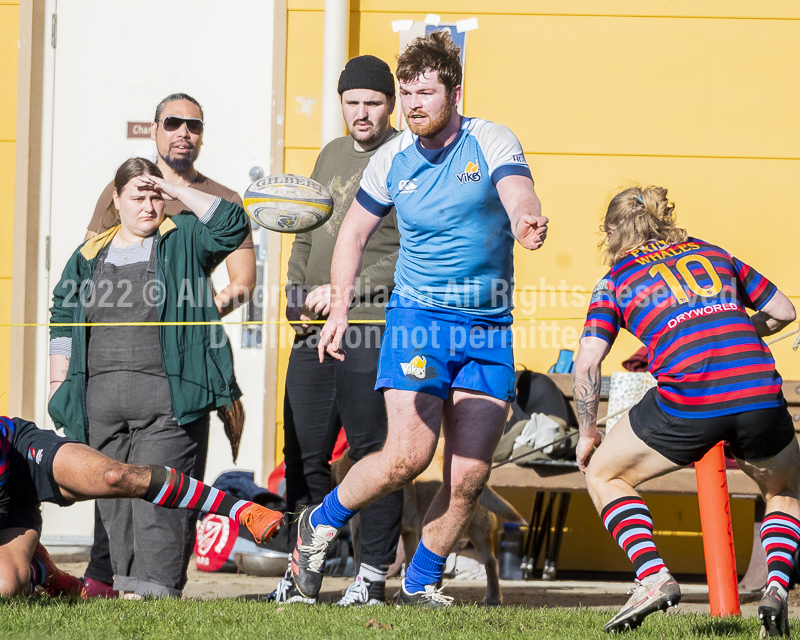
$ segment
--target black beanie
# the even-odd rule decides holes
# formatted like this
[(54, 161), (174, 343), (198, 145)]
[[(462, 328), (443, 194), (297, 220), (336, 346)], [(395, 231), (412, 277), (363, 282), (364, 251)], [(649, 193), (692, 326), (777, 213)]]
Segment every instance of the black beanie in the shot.
[(350, 89), (366, 89), (380, 92), (390, 97), (395, 96), (395, 88), (394, 77), (388, 64), (373, 55), (362, 55), (348, 61), (340, 76), (338, 84), (338, 91), (340, 95)]

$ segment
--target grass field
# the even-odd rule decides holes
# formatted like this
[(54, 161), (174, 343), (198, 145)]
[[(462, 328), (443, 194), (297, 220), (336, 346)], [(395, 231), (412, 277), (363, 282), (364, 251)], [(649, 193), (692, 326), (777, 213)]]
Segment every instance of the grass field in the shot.
[[(507, 607), (455, 606), (445, 610), (431, 611), (419, 608), (386, 606), (380, 608), (342, 609), (327, 605), (280, 605), (233, 599), (206, 601), (175, 600), (78, 602), (44, 598), (21, 598), (0, 601), (0, 638), (51, 638), (61, 640), (131, 639), (144, 640), (209, 639), (296, 639), (355, 638), (390, 639), (421, 638), (425, 639), (456, 638), (463, 640), (494, 638), (534, 639), (555, 638), (608, 638), (601, 628), (612, 612), (587, 609), (558, 609)], [(714, 619), (704, 615), (679, 613), (675, 614), (652, 614), (638, 631), (625, 635), (635, 639), (664, 638), (757, 638), (759, 628), (755, 617)]]

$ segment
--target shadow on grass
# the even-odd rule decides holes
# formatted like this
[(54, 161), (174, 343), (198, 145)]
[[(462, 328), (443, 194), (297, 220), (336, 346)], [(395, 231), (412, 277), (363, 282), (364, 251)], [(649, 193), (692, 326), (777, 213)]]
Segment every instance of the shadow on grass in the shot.
[(752, 625), (742, 618), (732, 616), (706, 620), (699, 620), (693, 623), (690, 628), (692, 636), (701, 637), (728, 637), (741, 635), (746, 633), (751, 630)]
[(236, 600), (252, 602), (258, 602), (267, 603), (267, 594), (261, 593), (257, 594), (243, 594), (236, 596)]
[(66, 605), (77, 605), (86, 602), (77, 596), (61, 597), (50, 597), (45, 595), (39, 596), (35, 594), (30, 596), (18, 596), (14, 597), (0, 596), (0, 609), (19, 608), (38, 609), (36, 608), (58, 607)]

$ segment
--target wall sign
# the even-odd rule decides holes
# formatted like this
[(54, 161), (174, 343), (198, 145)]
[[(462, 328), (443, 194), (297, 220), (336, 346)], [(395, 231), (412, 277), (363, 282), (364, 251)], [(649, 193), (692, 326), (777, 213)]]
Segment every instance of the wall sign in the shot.
[(127, 122), (127, 139), (139, 139), (143, 138), (150, 139), (151, 122)]

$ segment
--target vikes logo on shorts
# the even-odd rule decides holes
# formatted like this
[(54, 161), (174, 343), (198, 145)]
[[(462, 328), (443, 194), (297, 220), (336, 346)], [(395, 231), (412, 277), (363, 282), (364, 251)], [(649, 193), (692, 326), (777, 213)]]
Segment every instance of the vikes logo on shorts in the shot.
[(474, 183), (480, 182), (482, 177), (481, 174), (477, 159), (473, 162), (471, 161), (467, 163), (464, 172), (455, 175), (461, 185), (471, 182)]
[(404, 375), (413, 376), (419, 379), (424, 379), (426, 374), (426, 358), (423, 356), (416, 356), (408, 363), (401, 363), (401, 368)]
[(32, 447), (29, 447), (28, 455), (28, 459), (37, 463), (35, 464), (40, 464), (43, 454), (43, 449), (37, 450)]

